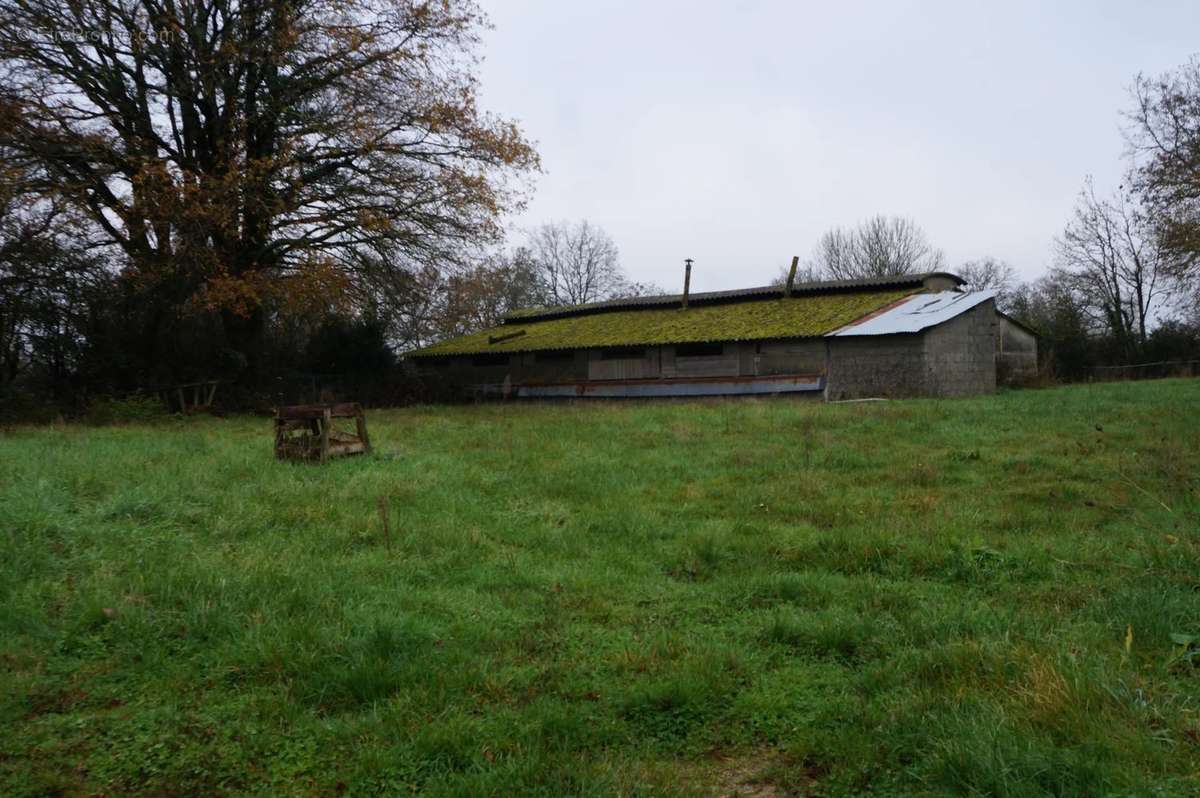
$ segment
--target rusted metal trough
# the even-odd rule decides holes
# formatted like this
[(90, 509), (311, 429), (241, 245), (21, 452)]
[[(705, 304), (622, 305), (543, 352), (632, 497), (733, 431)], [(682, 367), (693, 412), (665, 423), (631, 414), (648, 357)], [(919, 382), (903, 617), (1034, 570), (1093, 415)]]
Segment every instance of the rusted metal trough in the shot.
[[(282, 407), (277, 410), (275, 418), (275, 455), (279, 460), (298, 460), (323, 463), (333, 457), (370, 453), (371, 447), (364, 415), (359, 403), (341, 403), (337, 404), (316, 404)], [(337, 419), (354, 419), (356, 433), (336, 429), (333, 422)]]

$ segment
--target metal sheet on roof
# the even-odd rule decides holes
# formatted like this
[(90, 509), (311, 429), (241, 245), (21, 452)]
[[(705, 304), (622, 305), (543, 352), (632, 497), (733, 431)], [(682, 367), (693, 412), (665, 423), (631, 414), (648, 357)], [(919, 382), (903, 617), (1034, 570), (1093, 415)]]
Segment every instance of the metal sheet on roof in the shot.
[(889, 308), (831, 332), (827, 336), (863, 336), (918, 332), (945, 322), (990, 299), (994, 298), (997, 292), (992, 290), (973, 292), (945, 292), (916, 294), (898, 301)]

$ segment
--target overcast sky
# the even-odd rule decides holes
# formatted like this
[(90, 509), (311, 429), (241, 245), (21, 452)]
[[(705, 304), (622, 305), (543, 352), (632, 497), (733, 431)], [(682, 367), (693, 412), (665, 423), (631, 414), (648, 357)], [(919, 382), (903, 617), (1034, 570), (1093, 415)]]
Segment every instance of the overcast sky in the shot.
[(1150, 2), (997, 2), (844, 2), (655, 2), (548, 0), (481, 0), (495, 28), (485, 35), (481, 76), (484, 107), (519, 121), (542, 155), (544, 168), (527, 212), (513, 222), (519, 228), (554, 219), (589, 219), (613, 235), (630, 276), (678, 291), (684, 257), (695, 258), (694, 291), (767, 283), (794, 253), (807, 258), (822, 231), (879, 213), (912, 217), (944, 249), (951, 265), (988, 254), (1010, 261), (1023, 277), (1036, 277), (1050, 263), (1052, 239), (1065, 223), (1086, 174), (1094, 174), (1098, 187), (1116, 188), (1123, 172), (1122, 116), (1134, 75), (1169, 70), (1200, 50), (1200, 1)]

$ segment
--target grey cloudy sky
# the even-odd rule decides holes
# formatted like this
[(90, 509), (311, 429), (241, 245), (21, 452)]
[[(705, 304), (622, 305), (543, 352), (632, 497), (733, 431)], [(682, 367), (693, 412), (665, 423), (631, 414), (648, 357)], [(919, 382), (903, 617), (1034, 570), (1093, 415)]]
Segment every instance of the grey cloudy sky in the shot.
[(1138, 72), (1159, 74), (1200, 51), (1200, 2), (996, 2), (756, 2), (575, 2), (571, 0), (482, 0), (495, 28), (485, 36), (481, 77), (485, 107), (518, 120), (540, 150), (544, 167), (528, 210), (514, 224), (525, 227), (545, 220), (586, 218), (608, 230), (620, 248), (623, 265), (632, 276), (676, 291), (684, 257), (696, 258), (695, 291), (765, 283), (796, 253), (806, 259), (822, 231), (879, 213), (913, 217), (945, 251), (952, 266), (983, 254), (1004, 258), (1029, 279), (1050, 263), (1052, 238), (1063, 227), (1086, 174), (1094, 174), (1098, 188), (1116, 188), (1124, 166), (1120, 111), (1129, 104), (1128, 86)]

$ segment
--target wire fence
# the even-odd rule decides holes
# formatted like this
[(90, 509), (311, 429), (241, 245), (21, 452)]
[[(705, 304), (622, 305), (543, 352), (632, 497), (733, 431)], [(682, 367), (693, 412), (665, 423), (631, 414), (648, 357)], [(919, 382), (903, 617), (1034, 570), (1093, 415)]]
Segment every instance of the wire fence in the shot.
[(1192, 377), (1200, 375), (1200, 360), (1170, 360), (1145, 363), (1102, 366), (1094, 366), (1089, 368), (1091, 380), (1110, 381), (1152, 379), (1174, 377)]

